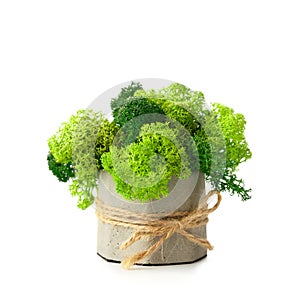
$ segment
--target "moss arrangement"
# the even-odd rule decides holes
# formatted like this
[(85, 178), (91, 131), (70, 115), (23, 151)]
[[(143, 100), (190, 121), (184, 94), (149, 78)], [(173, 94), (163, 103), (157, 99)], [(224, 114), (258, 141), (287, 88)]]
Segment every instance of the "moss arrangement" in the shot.
[(217, 103), (213, 103), (211, 109), (206, 106), (204, 96), (201, 92), (191, 90), (183, 85), (176, 83), (159, 90), (144, 90), (140, 83), (132, 82), (129, 86), (122, 89), (118, 97), (111, 99), (111, 106), (113, 117), (112, 121), (106, 119), (102, 113), (89, 110), (80, 110), (59, 128), (57, 132), (48, 140), (49, 150), (47, 158), (49, 168), (59, 181), (70, 182), (69, 188), (72, 196), (76, 196), (78, 200), (78, 208), (85, 209), (94, 202), (94, 192), (98, 186), (99, 171), (103, 169), (111, 174), (116, 184), (116, 190), (125, 199), (145, 202), (155, 199), (160, 199), (168, 195), (169, 191), (168, 184), (173, 176), (184, 179), (189, 177), (193, 171), (201, 170), (214, 189), (239, 195), (242, 200), (249, 200), (251, 189), (246, 189), (243, 180), (238, 178), (236, 174), (239, 165), (251, 157), (251, 153), (244, 135), (246, 121), (243, 115), (224, 105)]

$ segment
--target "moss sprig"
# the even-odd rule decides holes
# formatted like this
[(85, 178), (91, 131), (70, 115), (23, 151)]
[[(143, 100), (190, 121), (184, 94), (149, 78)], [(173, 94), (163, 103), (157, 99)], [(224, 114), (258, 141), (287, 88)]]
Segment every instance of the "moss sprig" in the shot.
[(55, 175), (59, 181), (63, 182), (67, 182), (69, 179), (74, 177), (75, 175), (75, 171), (72, 165), (73, 164), (69, 162), (67, 163), (58, 163), (55, 159), (54, 157), (50, 152), (47, 157), (48, 164), (49, 170), (51, 170), (54, 176)]
[(143, 89), (141, 84), (138, 82), (131, 82), (127, 87), (123, 87), (117, 97), (111, 99), (111, 107), (113, 114), (113, 115), (117, 114), (120, 107), (124, 106), (124, 105), (130, 97), (133, 97), (135, 93), (136, 92)]

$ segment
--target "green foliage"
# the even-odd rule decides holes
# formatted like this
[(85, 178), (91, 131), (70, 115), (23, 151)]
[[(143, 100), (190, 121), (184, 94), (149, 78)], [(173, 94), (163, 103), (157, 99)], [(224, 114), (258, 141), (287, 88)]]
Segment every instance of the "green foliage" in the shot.
[(217, 187), (219, 181), (222, 177), (226, 166), (226, 146), (223, 134), (219, 123), (216, 115), (211, 111), (211, 110), (207, 109), (203, 111), (203, 119), (201, 128), (194, 133), (194, 139), (197, 143), (200, 165), (205, 166), (206, 170), (205, 172), (207, 180), (211, 182), (213, 186)]
[[(226, 190), (232, 193), (236, 193), (241, 196), (242, 200), (247, 200), (250, 196), (249, 194), (250, 190), (245, 189), (243, 181), (238, 179), (234, 173), (239, 164), (250, 158), (251, 154), (244, 136), (245, 122), (243, 115), (234, 113), (232, 109), (220, 104), (213, 104), (213, 109), (209, 110), (205, 105), (204, 95), (201, 92), (193, 91), (181, 84), (175, 83), (167, 87), (159, 90), (137, 90), (133, 97), (140, 97), (157, 104), (168, 117), (181, 123), (189, 132), (193, 138), (197, 148), (199, 165), (200, 170), (206, 175), (206, 179), (212, 184), (214, 188), (224, 191)], [(191, 162), (196, 161), (192, 151), (189, 156)], [(140, 130), (137, 127), (135, 131)]]
[(209, 142), (208, 136), (203, 128), (200, 128), (194, 135), (194, 140), (198, 151), (199, 163), (200, 161), (199, 167), (202, 173), (205, 174), (210, 174), (211, 168), (212, 155), (211, 146)]
[(72, 142), (73, 134), (77, 126), (80, 121), (82, 114), (84, 114), (84, 110), (79, 110), (75, 115), (71, 116), (68, 122), (64, 122), (53, 136), (49, 138), (48, 143), (49, 149), (51, 154), (53, 155), (56, 162), (64, 164), (72, 162)]
[(244, 135), (246, 120), (242, 114), (234, 113), (233, 109), (217, 103), (213, 104), (211, 110), (206, 107), (203, 94), (176, 83), (162, 89), (145, 91), (140, 83), (132, 82), (129, 86), (123, 88), (118, 96), (111, 100), (111, 105), (114, 121), (110, 122), (100, 113), (89, 110), (80, 110), (59, 128), (57, 132), (48, 140), (49, 152), (47, 158), (49, 168), (59, 181), (66, 182), (72, 180), (69, 188), (72, 195), (78, 197), (78, 207), (85, 209), (93, 203), (94, 197), (93, 193), (97, 187), (99, 170), (103, 168), (111, 174), (116, 184), (116, 191), (127, 199), (145, 202), (167, 196), (169, 192), (169, 183), (172, 177), (187, 178), (193, 171), (200, 170), (215, 189), (239, 195), (244, 200), (249, 200), (251, 189), (245, 189), (243, 180), (237, 178), (236, 173), (240, 164), (251, 157), (251, 153)]
[(168, 169), (170, 176), (176, 176), (180, 178), (187, 178), (191, 173), (190, 160), (187, 154), (187, 145), (183, 142), (187, 142), (187, 139), (184, 138), (184, 132), (175, 122), (169, 123), (163, 123), (158, 122), (150, 124), (146, 124), (141, 128), (140, 137), (138, 142), (142, 147), (142, 149), (151, 149), (155, 153), (162, 155), (167, 163)]
[(102, 169), (101, 158), (102, 154), (109, 151), (109, 147), (112, 145), (114, 138), (117, 133), (119, 129), (119, 128), (114, 122), (110, 122), (106, 119), (105, 119), (102, 124), (102, 125), (99, 130), (97, 135), (95, 147), (95, 153), (96, 163), (98, 170)]
[(69, 190), (72, 196), (77, 197), (77, 207), (82, 209), (83, 210), (90, 206), (93, 202), (94, 198), (93, 196), (93, 192), (96, 186), (93, 181), (89, 182), (83, 182), (75, 179), (71, 182), (73, 183), (69, 185)]
[(162, 108), (165, 114), (174, 120), (178, 121), (179, 122), (192, 134), (199, 128), (200, 128), (200, 124), (197, 120), (196, 117), (183, 107), (174, 103), (175, 102), (169, 101), (165, 101), (162, 106)]
[(213, 108), (211, 112), (206, 111), (203, 125), (201, 129), (196, 132), (194, 136), (198, 151), (200, 163), (200, 170), (206, 175), (206, 179), (212, 184), (214, 188), (223, 191), (228, 191), (232, 194), (238, 194), (244, 200), (250, 199), (250, 193), (251, 189), (246, 189), (242, 180), (237, 178), (235, 172), (239, 164), (245, 161), (251, 157), (251, 153), (249, 149), (244, 135), (245, 125), (245, 120), (243, 114), (235, 114), (232, 109), (220, 104), (213, 104)]
[(57, 163), (54, 158), (54, 157), (50, 152), (47, 157), (48, 164), (49, 170), (51, 170), (54, 176), (55, 175), (58, 179), (58, 180), (62, 182), (66, 182), (71, 178), (75, 176), (74, 169), (71, 163), (67, 163), (65, 164), (61, 163)]
[(132, 97), (128, 99), (127, 98), (127, 102), (124, 105), (120, 107), (118, 111), (113, 114), (115, 123), (121, 127), (125, 125), (127, 122), (136, 117), (142, 115), (147, 114), (151, 114), (156, 113), (163, 114), (163, 111), (160, 106), (155, 103), (149, 98), (149, 99), (141, 97)]
[(136, 91), (141, 90), (142, 90), (142, 85), (138, 82), (131, 82), (131, 83), (129, 86), (122, 88), (120, 93), (119, 94), (116, 98), (111, 99), (111, 107), (113, 114), (113, 115), (117, 113), (118, 109), (123, 106), (126, 102), (128, 98), (132, 97)]
[(252, 190), (250, 189), (246, 189), (243, 180), (237, 178), (236, 174), (233, 173), (226, 170), (220, 183), (219, 190), (222, 191), (229, 191), (231, 195), (238, 194), (236, 195), (240, 196), (243, 201), (247, 201), (251, 198), (250, 194)]
[(161, 89), (157, 91), (153, 90), (146, 91), (140, 90), (135, 93), (135, 97), (139, 96), (144, 97), (153, 101), (158, 104), (161, 108), (164, 114), (175, 120), (179, 122), (192, 134), (198, 129), (200, 128), (201, 124), (202, 113), (205, 103), (204, 96), (201, 92), (193, 91), (181, 84), (174, 83), (169, 86)]
[[(112, 125), (105, 119), (101, 113), (90, 110), (79, 110), (75, 115), (71, 116), (68, 122), (63, 123), (56, 134), (53, 135), (48, 141), (49, 148), (51, 154), (48, 158), (49, 167), (53, 173), (61, 181), (66, 182), (69, 178), (73, 178), (70, 187), (71, 195), (78, 197), (78, 207), (84, 209), (93, 203), (94, 198), (93, 193), (97, 186), (99, 161), (104, 150), (108, 151), (109, 142), (112, 138), (112, 132), (115, 132)], [(97, 137), (103, 135), (107, 134), (107, 140), (104, 139), (101, 145)], [(97, 151), (95, 151), (95, 144), (97, 147)]]
[[(109, 172), (112, 176), (115, 182), (116, 186), (116, 191), (126, 199), (131, 200), (138, 200), (141, 202), (146, 202), (152, 199), (159, 199), (166, 196), (168, 192), (167, 184), (169, 179), (162, 176), (163, 174), (163, 162), (156, 166), (155, 173), (148, 174), (147, 179), (149, 186), (141, 185), (141, 180), (137, 181), (138, 175), (132, 172), (128, 159), (134, 155), (128, 148), (123, 148), (119, 149), (112, 147), (111, 152), (103, 154), (102, 159), (102, 163), (105, 170)], [(120, 158), (120, 163), (118, 167), (119, 172), (121, 170), (120, 174), (116, 171), (112, 162), (116, 157)], [(145, 160), (149, 159), (149, 153), (144, 153), (143, 151), (139, 151), (141, 159), (145, 156)], [(143, 174), (142, 170), (140, 170), (140, 174)], [(121, 161), (122, 158), (125, 161)], [(149, 171), (145, 169), (145, 172)], [(159, 178), (161, 180), (156, 180)]]
[(161, 88), (163, 89), (155, 90), (151, 89), (146, 91), (144, 90), (139, 90), (135, 92), (134, 96), (139, 97), (147, 97), (154, 98), (171, 101), (175, 103), (180, 103), (187, 107), (191, 104), (195, 104), (195, 106), (198, 106), (197, 110), (200, 111), (205, 104), (205, 101), (203, 93), (199, 91), (193, 91), (187, 87), (181, 84), (177, 83), (173, 83), (167, 87)]
[(243, 115), (239, 113), (235, 114), (233, 109), (218, 103), (213, 103), (213, 111), (216, 116), (218, 120), (224, 136), (226, 144), (226, 167), (231, 169), (233, 172), (237, 168), (239, 164), (251, 158), (252, 154), (248, 147), (248, 145), (244, 133), (246, 121)]
[(175, 117), (175, 119), (185, 125), (187, 130), (191, 127), (192, 128), (196, 125), (191, 123), (197, 123), (196, 128), (199, 128), (198, 123), (201, 123), (202, 119), (203, 110), (205, 110), (205, 101), (203, 93), (199, 91), (193, 91), (185, 86), (178, 83), (174, 83), (169, 86), (160, 90), (159, 91), (159, 98), (164, 99), (164, 102), (170, 102), (174, 105), (183, 109), (190, 114), (184, 113), (179, 110), (177, 116), (173, 109), (168, 105), (164, 107), (164, 112), (171, 117)]
[(191, 174), (190, 161), (186, 152), (185, 146), (179, 143), (180, 130), (172, 128), (167, 124), (157, 122), (152, 124), (145, 124), (141, 129), (139, 138), (133, 143), (125, 147), (119, 148), (112, 146), (109, 153), (105, 153), (102, 157), (102, 162), (104, 169), (112, 175), (116, 184), (116, 189), (124, 198), (132, 200), (138, 200), (142, 202), (146, 202), (152, 199), (159, 199), (168, 195), (169, 190), (168, 184), (173, 175), (182, 178), (186, 178)]
[(126, 100), (128, 101), (114, 113), (114, 121), (121, 127), (126, 126), (126, 131), (123, 140), (123, 145), (128, 145), (133, 142), (134, 142), (140, 131), (143, 124), (148, 123), (155, 122), (159, 116), (155, 115), (153, 119), (153, 114), (163, 114), (161, 107), (149, 99), (140, 97), (132, 97)]
[(244, 134), (246, 121), (243, 115), (239, 113), (234, 114), (234, 110), (219, 103), (214, 103), (213, 106), (212, 114), (215, 115), (220, 125), (221, 130), (225, 140), (226, 150), (226, 163), (221, 180), (217, 182), (214, 182), (215, 187), (221, 191), (229, 191), (231, 195), (236, 194), (238, 195), (245, 201), (251, 198), (250, 193), (252, 189), (246, 189), (242, 179), (238, 179), (235, 172), (240, 164), (251, 158), (252, 154), (249, 148)]
[(98, 134), (102, 127), (105, 119), (101, 113), (90, 110), (85, 110), (81, 115), (80, 121), (73, 134), (72, 148), (73, 152), (73, 161), (76, 171), (76, 177), (70, 188), (71, 194), (74, 196), (78, 196), (78, 207), (84, 209), (93, 203), (94, 199), (93, 191), (97, 188), (98, 175), (97, 162), (95, 155), (95, 147)]

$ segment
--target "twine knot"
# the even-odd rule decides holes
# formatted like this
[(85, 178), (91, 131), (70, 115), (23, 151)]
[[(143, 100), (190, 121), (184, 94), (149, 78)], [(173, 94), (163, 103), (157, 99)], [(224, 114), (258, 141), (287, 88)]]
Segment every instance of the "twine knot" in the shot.
[(175, 223), (174, 227), (173, 225), (175, 232), (178, 231), (185, 229), (184, 228), (183, 224), (179, 221), (175, 221), (174, 223)]
[(150, 214), (131, 212), (119, 208), (107, 206), (96, 197), (96, 214), (101, 222), (114, 225), (128, 227), (136, 230), (129, 239), (124, 242), (119, 248), (123, 250), (127, 248), (138, 240), (157, 237), (159, 239), (155, 243), (146, 250), (138, 253), (122, 261), (122, 266), (127, 269), (128, 269), (137, 262), (145, 258), (159, 248), (165, 240), (169, 239), (174, 233), (180, 234), (192, 242), (208, 249), (212, 251), (213, 247), (207, 239), (192, 234), (187, 230), (206, 225), (209, 222), (208, 215), (217, 209), (220, 204), (222, 198), (220, 192), (214, 190), (209, 192), (203, 197), (199, 203), (207, 202), (208, 199), (214, 195), (217, 195), (217, 203), (211, 208), (207, 208), (199, 207), (190, 211), (178, 211), (166, 216), (161, 216), (158, 214)]

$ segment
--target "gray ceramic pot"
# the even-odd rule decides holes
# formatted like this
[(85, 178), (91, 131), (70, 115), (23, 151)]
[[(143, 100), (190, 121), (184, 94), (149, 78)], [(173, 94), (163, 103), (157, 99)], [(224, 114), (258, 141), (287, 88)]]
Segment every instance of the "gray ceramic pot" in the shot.
[[(124, 199), (115, 191), (115, 184), (112, 178), (107, 172), (101, 171), (100, 175), (98, 196), (102, 202), (111, 206), (128, 210), (134, 212), (154, 213), (158, 213), (167, 215), (176, 211), (194, 210), (199, 204), (199, 201), (205, 193), (205, 181), (202, 173), (195, 172), (187, 179), (183, 180), (173, 179), (170, 183), (170, 192), (168, 196), (160, 200), (156, 200), (146, 203), (132, 202)], [(124, 259), (149, 248), (158, 239), (143, 240), (139, 240), (124, 250), (120, 250), (120, 245), (130, 237), (134, 233), (133, 229), (120, 226), (103, 223), (99, 220), (98, 225), (98, 236), (97, 253), (103, 258), (109, 261), (116, 262), (120, 262)], [(207, 249), (193, 243), (179, 234), (175, 233), (167, 240), (153, 253), (137, 263), (144, 265), (163, 265), (189, 263), (197, 261), (206, 256)], [(206, 238), (206, 226), (202, 226), (188, 231), (202, 238)]]

